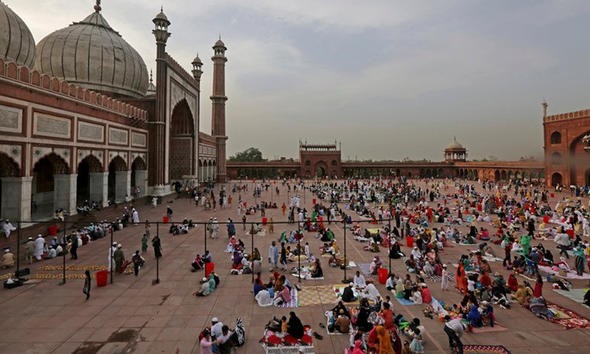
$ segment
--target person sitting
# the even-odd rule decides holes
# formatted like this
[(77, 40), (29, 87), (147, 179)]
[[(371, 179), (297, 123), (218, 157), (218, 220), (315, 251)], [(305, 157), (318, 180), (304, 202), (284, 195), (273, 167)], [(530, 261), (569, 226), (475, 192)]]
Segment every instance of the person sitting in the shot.
[(318, 259), (316, 259), (310, 270), (310, 274), (311, 278), (322, 278), (323, 276), (323, 271), (320, 264), (320, 260)]
[(359, 331), (365, 332), (369, 332), (373, 328), (373, 324), (369, 321), (370, 311), (369, 301), (365, 298), (360, 299), (359, 311), (357, 317), (356, 325), (357, 325)]
[(583, 300), (583, 304), (587, 306), (590, 306), (590, 289), (588, 290), (587, 290), (584, 296)]
[(278, 291), (275, 291), (275, 296), (273, 300), (273, 303), (275, 306), (279, 306), (285, 303), (287, 303), (287, 304), (291, 302), (291, 298), (290, 289), (286, 286), (282, 285)]
[(471, 306), (467, 315), (467, 319), (472, 326), (477, 328), (482, 327), (483, 323), (482, 322), (481, 314), (478, 309), (479, 308), (475, 305), (471, 305)]
[(0, 268), (4, 269), (5, 268), (10, 268), (14, 266), (15, 264), (15, 257), (13, 253), (11, 251), (9, 247), (8, 247), (4, 249), (4, 253), (0, 262)]
[(341, 298), (343, 302), (353, 302), (357, 299), (356, 298), (353, 291), (354, 283), (351, 282), (347, 288), (346, 286), (343, 290)]
[(385, 285), (387, 290), (390, 291), (395, 289), (396, 281), (396, 276), (392, 273), (390, 273)]
[(393, 243), (390, 248), (389, 253), (389, 258), (394, 259), (398, 259), (405, 256), (402, 252), (401, 249), (400, 245), (398, 241), (394, 239)]
[(379, 256), (375, 256), (370, 264), (369, 269), (371, 275), (376, 275), (378, 274), (378, 270), (381, 268), (382, 264), (381, 260), (380, 260)]
[(515, 294), (514, 295), (514, 299), (516, 299), (519, 304), (523, 306), (527, 306), (529, 301), (533, 294), (532, 288), (526, 287), (522, 284), (520, 284)]
[(203, 256), (202, 257), (203, 263), (208, 263), (212, 262), (212, 256), (209, 250), (206, 250)]
[(203, 269), (204, 264), (202, 259), (201, 256), (202, 255), (197, 254), (195, 258), (195, 259), (191, 265), (192, 267), (192, 271), (194, 272), (198, 270)]
[(342, 312), (344, 315), (350, 318), (350, 313), (344, 304), (342, 300), (338, 302), (338, 303), (335, 307), (331, 309), (332, 312), (334, 317), (335, 317)]
[(380, 294), (374, 284), (370, 283), (369, 283), (364, 290), (362, 297), (367, 298), (370, 300), (375, 301), (380, 297)]
[(419, 288), (420, 290), (422, 301), (422, 303), (426, 304), (430, 304), (432, 301), (432, 295), (430, 290), (425, 283), (421, 283)]
[(293, 337), (297, 339), (301, 339), (303, 337), (304, 333), (304, 329), (303, 325), (301, 321), (292, 310), (287, 324), (287, 333)]
[(350, 330), (350, 324), (351, 322), (349, 317), (345, 315), (344, 310), (340, 309), (337, 317), (334, 323), (334, 330), (344, 334), (348, 334)]
[(356, 273), (353, 279), (353, 282), (357, 288), (362, 289), (364, 289), (367, 285), (366, 281), (363, 275), (359, 273), (361, 272), (360, 271), (356, 271)]
[(200, 288), (197, 292), (193, 293), (193, 295), (198, 296), (208, 296), (211, 292), (209, 280), (205, 277), (203, 277), (200, 283), (201, 284)]
[(57, 256), (57, 252), (56, 247), (58, 246), (51, 246), (47, 254), (46, 258), (50, 259), (58, 257)]

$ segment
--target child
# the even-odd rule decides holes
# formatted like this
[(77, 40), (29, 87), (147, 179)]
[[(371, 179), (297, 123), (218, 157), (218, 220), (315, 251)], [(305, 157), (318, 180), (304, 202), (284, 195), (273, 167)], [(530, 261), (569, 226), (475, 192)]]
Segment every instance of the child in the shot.
[(409, 346), (409, 350), (410, 349), (412, 353), (424, 353), (424, 348), (422, 343), (422, 339), (419, 328), (414, 331), (414, 335), (412, 341)]

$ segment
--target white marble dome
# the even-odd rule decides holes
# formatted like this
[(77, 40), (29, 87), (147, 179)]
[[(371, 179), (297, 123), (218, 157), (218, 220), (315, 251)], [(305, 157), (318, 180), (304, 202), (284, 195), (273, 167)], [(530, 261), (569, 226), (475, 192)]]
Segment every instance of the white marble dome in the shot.
[(22, 19), (4, 3), (0, 0), (0, 58), (13, 61), (19, 65), (23, 65), (30, 68), (34, 65), (35, 51), (35, 44), (34, 39), (29, 29)]
[(148, 73), (145, 63), (137, 51), (132, 47), (109, 25), (100, 12), (101, 8), (97, 5), (94, 12), (80, 22), (76, 22), (65, 28), (56, 31), (43, 38), (37, 45), (36, 49), (35, 68), (41, 72), (62, 78), (71, 83), (116, 97), (124, 96), (137, 98), (145, 96), (148, 86)]

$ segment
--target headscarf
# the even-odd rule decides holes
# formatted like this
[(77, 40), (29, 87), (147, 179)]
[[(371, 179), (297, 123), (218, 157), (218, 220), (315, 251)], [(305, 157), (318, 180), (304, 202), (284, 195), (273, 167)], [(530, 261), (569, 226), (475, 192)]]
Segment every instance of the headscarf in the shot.
[(393, 348), (391, 344), (391, 339), (389, 334), (387, 330), (382, 326), (377, 326), (376, 331), (378, 339), (379, 344), (378, 349), (378, 354), (394, 354), (394, 352)]
[(348, 353), (351, 354), (364, 354), (361, 348), (362, 341), (360, 340), (356, 340), (354, 349), (353, 349)]

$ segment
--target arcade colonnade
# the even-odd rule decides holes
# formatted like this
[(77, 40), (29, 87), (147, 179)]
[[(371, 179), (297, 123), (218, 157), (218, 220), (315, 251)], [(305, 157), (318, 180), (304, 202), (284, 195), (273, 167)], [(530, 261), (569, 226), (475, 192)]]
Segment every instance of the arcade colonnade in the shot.
[(217, 165), (215, 159), (199, 159), (198, 164), (198, 174), (200, 182), (204, 182), (215, 181), (217, 177)]
[(13, 159), (7, 152), (0, 151), (0, 213), (6, 218), (17, 220), (36, 220), (51, 217), (57, 208), (71, 214), (76, 213), (76, 207), (92, 200), (102, 206), (107, 206), (109, 202), (122, 202), (129, 198), (143, 196), (148, 187), (146, 158), (145, 153), (114, 152), (92, 151), (77, 150), (77, 166), (70, 165), (69, 149), (65, 148), (33, 148), (30, 174), (23, 176), (23, 170), (17, 160)]

